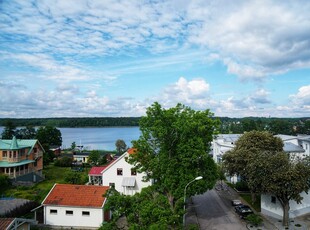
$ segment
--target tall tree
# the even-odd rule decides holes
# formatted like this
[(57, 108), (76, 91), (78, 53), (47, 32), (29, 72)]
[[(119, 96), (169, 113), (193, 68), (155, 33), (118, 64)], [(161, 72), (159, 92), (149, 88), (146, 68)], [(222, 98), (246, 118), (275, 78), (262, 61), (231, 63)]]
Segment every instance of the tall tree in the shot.
[[(270, 133), (266, 131), (258, 131), (252, 130), (254, 131), (247, 132), (240, 137), (236, 142), (234, 148), (223, 155), (223, 166), (226, 172), (231, 176), (237, 175), (247, 182), (248, 178), (248, 172), (247, 166), (251, 160), (253, 158), (262, 152), (278, 152), (283, 150), (283, 143), (281, 139), (277, 137), (275, 137)], [(256, 189), (257, 188), (249, 186), (250, 190), (251, 190), (253, 202), (255, 198), (254, 194)]]
[(126, 144), (124, 140), (118, 139), (115, 144), (116, 148), (117, 151), (119, 155), (120, 155), (125, 152), (127, 148)]
[(308, 158), (291, 160), (287, 153), (283, 152), (262, 152), (251, 159), (251, 160), (247, 166), (248, 172), (248, 182), (249, 186), (255, 187), (258, 192), (267, 194), (271, 194), (275, 196), (281, 204), (283, 212), (283, 225), (287, 227), (289, 224), (289, 212), (290, 206), (289, 204), (291, 200), (301, 203), (303, 198), (300, 194), (305, 191), (306, 193), (310, 188), (310, 167)]
[(62, 144), (62, 138), (60, 130), (57, 129), (57, 128), (50, 126), (46, 126), (44, 127), (40, 127), (38, 128), (36, 138), (38, 139), (45, 151), (45, 153), (43, 157), (44, 163), (44, 164), (48, 164), (54, 157), (54, 155), (52, 151), (50, 151), (50, 147), (53, 146), (61, 146)]
[(34, 139), (36, 136), (36, 131), (34, 127), (32, 126), (27, 126), (24, 128), (18, 129), (16, 132), (16, 137), (20, 139)]
[(88, 162), (93, 165), (98, 165), (100, 160), (101, 156), (100, 152), (97, 150), (92, 150), (89, 155), (89, 157)]
[(11, 120), (8, 120), (5, 122), (5, 126), (3, 131), (1, 135), (2, 137), (2, 139), (12, 139), (15, 134), (16, 130), (16, 126), (15, 125)]
[(309, 162), (308, 158), (303, 160), (299, 158), (299, 161), (292, 161), (288, 154), (283, 152), (283, 143), (281, 139), (277, 137), (274, 137), (270, 132), (251, 131), (241, 136), (236, 143), (235, 148), (223, 155), (223, 164), (228, 174), (232, 175), (236, 174), (245, 179), (252, 192), (274, 194), (280, 202), (283, 208), (283, 224), (288, 225), (289, 200), (294, 200), (300, 203), (302, 199), (300, 193), (309, 189), (310, 173)]
[(189, 186), (186, 192), (187, 197), (197, 193), (200, 194), (213, 187), (218, 177), (216, 165), (213, 160), (208, 154), (210, 150), (210, 146), (214, 133), (219, 127), (219, 121), (213, 118), (213, 114), (209, 110), (201, 111), (195, 111), (190, 108), (180, 104), (173, 108), (167, 109), (162, 108), (160, 104), (156, 102), (147, 109), (146, 116), (141, 118), (140, 123), (140, 129), (142, 134), (137, 141), (133, 141), (133, 145), (137, 150), (136, 154), (130, 154), (129, 162), (134, 165), (138, 172), (145, 172), (147, 175), (145, 180), (149, 180), (153, 179), (156, 183), (154, 185), (155, 189), (167, 199), (173, 213), (178, 213), (179, 203), (183, 204), (183, 194), (185, 186), (191, 181), (198, 176), (202, 176), (203, 180), (196, 181)]

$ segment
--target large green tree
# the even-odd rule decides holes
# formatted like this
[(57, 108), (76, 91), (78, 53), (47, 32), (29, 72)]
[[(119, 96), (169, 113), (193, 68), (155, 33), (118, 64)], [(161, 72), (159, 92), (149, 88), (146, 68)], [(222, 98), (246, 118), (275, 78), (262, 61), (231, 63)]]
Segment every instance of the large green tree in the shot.
[(275, 195), (280, 202), (283, 208), (283, 221), (284, 225), (288, 225), (289, 201), (294, 200), (297, 202), (301, 202), (302, 198), (300, 193), (309, 189), (310, 174), (309, 161), (308, 159), (304, 159), (292, 160), (288, 154), (283, 152), (283, 143), (281, 139), (268, 132), (252, 131), (242, 135), (238, 140), (234, 148), (223, 156), (223, 164), (228, 174), (233, 175), (237, 174), (243, 178), (247, 183), (252, 192), (271, 194)]
[(44, 158), (43, 157), (44, 163), (44, 164), (48, 164), (53, 158), (53, 153), (54, 152), (50, 151), (50, 147), (55, 146), (61, 146), (62, 144), (62, 138), (60, 130), (55, 127), (51, 126), (46, 126), (44, 127), (39, 127), (37, 131), (36, 138), (38, 139), (45, 151)]
[(35, 138), (37, 133), (34, 127), (32, 126), (25, 126), (27, 127), (16, 130), (16, 134), (15, 134), (17, 138), (22, 139), (33, 139)]
[(293, 200), (300, 204), (303, 198), (300, 194), (305, 191), (306, 193), (310, 188), (310, 167), (308, 158), (300, 159), (292, 159), (286, 152), (270, 152), (262, 152), (253, 158), (252, 158), (247, 167), (248, 171), (248, 182), (249, 186), (255, 187), (257, 192), (274, 195), (281, 204), (283, 212), (283, 226), (289, 226), (289, 217), (290, 201)]
[(147, 109), (146, 116), (142, 117), (140, 121), (140, 125), (141, 135), (139, 139), (133, 142), (133, 146), (137, 149), (136, 153), (131, 155), (129, 162), (134, 165), (138, 172), (146, 172), (145, 180), (155, 180), (154, 188), (161, 194), (166, 197), (173, 213), (178, 213), (179, 203), (183, 204), (183, 195), (185, 186), (191, 181), (198, 176), (202, 176), (203, 180), (196, 181), (189, 186), (186, 193), (187, 197), (197, 193), (200, 194), (213, 187), (218, 177), (216, 165), (213, 160), (209, 155), (210, 147), (214, 132), (219, 128), (219, 121), (213, 118), (213, 114), (209, 110), (201, 111), (196, 111), (184, 105), (178, 104), (174, 108), (166, 109), (162, 108), (160, 104), (156, 102)]
[[(235, 143), (235, 147), (223, 155), (223, 166), (227, 174), (231, 176), (237, 175), (243, 180), (247, 182), (248, 180), (248, 173), (249, 171), (247, 167), (250, 161), (262, 152), (278, 152), (283, 150), (283, 143), (281, 139), (272, 135), (270, 132), (264, 131), (256, 131), (254, 130), (249, 132), (244, 133)], [(256, 187), (252, 186), (253, 187), (249, 186), (252, 193), (253, 201), (255, 198), (254, 194), (256, 191)]]
[(16, 130), (16, 126), (15, 125), (11, 120), (8, 120), (5, 122), (5, 126), (3, 131), (1, 135), (2, 137), (2, 139), (12, 139), (15, 134)]
[(118, 139), (115, 143), (117, 153), (120, 155), (124, 153), (126, 151), (127, 147), (127, 146), (124, 140), (120, 139)]

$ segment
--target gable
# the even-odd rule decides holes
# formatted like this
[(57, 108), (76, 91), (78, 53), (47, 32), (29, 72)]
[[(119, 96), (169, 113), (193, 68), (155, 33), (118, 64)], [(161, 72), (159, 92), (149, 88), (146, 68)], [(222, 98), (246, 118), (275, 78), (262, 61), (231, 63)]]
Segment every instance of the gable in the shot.
[[(135, 148), (131, 148), (129, 149), (123, 154), (118, 158), (110, 163), (103, 171), (102, 174), (103, 174), (112, 167), (116, 165), (116, 167), (119, 163), (120, 162), (124, 160), (125, 162), (125, 156), (129, 156), (127, 155), (132, 154), (136, 152), (136, 149)], [(129, 166), (130, 164), (126, 162)]]
[(105, 200), (104, 194), (106, 193), (109, 188), (108, 186), (101, 186), (83, 185), (61, 184), (55, 184), (47, 196), (42, 203), (44, 205), (70, 206), (79, 207), (95, 207), (99, 208), (103, 207)]

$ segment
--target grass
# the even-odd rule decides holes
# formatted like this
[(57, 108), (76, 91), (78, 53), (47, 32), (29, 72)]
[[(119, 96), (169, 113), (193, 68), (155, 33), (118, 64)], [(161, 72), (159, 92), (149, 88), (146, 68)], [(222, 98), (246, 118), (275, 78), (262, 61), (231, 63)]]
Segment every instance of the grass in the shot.
[(256, 199), (255, 203), (253, 203), (251, 198), (251, 194), (247, 193), (241, 193), (240, 196), (249, 204), (258, 212), (262, 211), (261, 210), (261, 204), (260, 206), (261, 200), (260, 195), (256, 195)]
[[(25, 186), (21, 186), (13, 187), (11, 186), (0, 192), (6, 196), (12, 196), (16, 198), (22, 198), (32, 200), (41, 203), (55, 183), (66, 183), (65, 181), (65, 177), (70, 171), (71, 173), (71, 168), (69, 167), (57, 167), (52, 164), (51, 164), (47, 166), (44, 166), (43, 173), (45, 176), (45, 180), (41, 182), (29, 187)], [(87, 175), (89, 170), (85, 169), (82, 173), (86, 175)]]

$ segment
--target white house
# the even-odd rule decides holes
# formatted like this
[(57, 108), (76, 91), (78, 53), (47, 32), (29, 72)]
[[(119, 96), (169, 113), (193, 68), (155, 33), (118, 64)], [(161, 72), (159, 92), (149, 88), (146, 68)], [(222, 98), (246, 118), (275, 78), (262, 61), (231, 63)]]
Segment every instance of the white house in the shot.
[(44, 224), (59, 228), (68, 228), (66, 227), (81, 229), (98, 229), (103, 222), (110, 220), (110, 212), (105, 212), (103, 209), (106, 199), (103, 195), (106, 193), (109, 188), (108, 186), (102, 186), (62, 184), (55, 184), (43, 201), (42, 204), (44, 212)]
[[(279, 200), (274, 196), (272, 195), (267, 194), (263, 194), (262, 196), (261, 194), (261, 213), (279, 219), (281, 219), (283, 215), (283, 210)], [(291, 218), (297, 217), (305, 214), (309, 214), (310, 212), (310, 195), (304, 192), (300, 194), (303, 198), (303, 199), (301, 204), (296, 204), (298, 203), (294, 201), (290, 201), (290, 205), (289, 216)]]
[(102, 172), (102, 186), (114, 186), (117, 191), (123, 194), (128, 195), (132, 195), (138, 192), (141, 192), (142, 188), (150, 186), (153, 183), (149, 182), (144, 182), (143, 179), (144, 173), (138, 173), (134, 170), (132, 165), (126, 162), (125, 158), (132, 154), (136, 153), (134, 148), (129, 148), (125, 153), (115, 160), (110, 163)]
[[(296, 136), (286, 135), (275, 135), (280, 138), (281, 138), (284, 144), (283, 150), (289, 154), (292, 159), (294, 159), (297, 157), (304, 158), (302, 157), (310, 156), (310, 135), (300, 135)], [(216, 163), (220, 163), (222, 159), (223, 154), (230, 150), (234, 148), (235, 143), (242, 134), (219, 134), (213, 139), (212, 146), (213, 158)], [(261, 196), (261, 213), (278, 218), (282, 218), (283, 212), (281, 205), (277, 199), (273, 195), (265, 194)], [(290, 201), (290, 217), (294, 217), (302, 215), (310, 212), (310, 194), (302, 193), (303, 201), (302, 199), (302, 204), (298, 204), (294, 201)], [(230, 181), (235, 183), (236, 177), (232, 177)]]
[[(285, 152), (289, 153), (291, 157), (301, 157), (310, 156), (310, 135), (300, 135), (296, 136), (286, 135), (274, 135), (282, 139), (284, 146), (283, 148)], [(219, 134), (214, 137), (214, 138), (212, 142), (212, 150), (213, 158), (216, 163), (220, 163), (222, 160), (222, 156), (228, 151), (234, 148), (235, 147), (235, 143), (239, 138), (242, 134)]]

